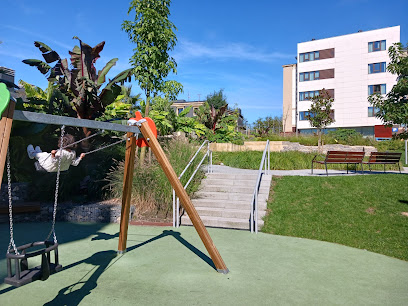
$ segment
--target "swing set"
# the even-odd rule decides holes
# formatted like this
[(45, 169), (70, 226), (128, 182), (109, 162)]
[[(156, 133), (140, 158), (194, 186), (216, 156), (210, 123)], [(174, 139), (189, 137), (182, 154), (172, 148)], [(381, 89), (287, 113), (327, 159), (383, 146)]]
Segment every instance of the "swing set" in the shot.
[[(173, 188), (176, 194), (184, 205), (185, 210), (189, 216), (191, 221), (208, 252), (218, 272), (226, 275), (229, 271), (192, 203), (190, 198), (183, 187), (157, 139), (157, 134), (154, 122), (149, 118), (142, 118), (141, 114), (137, 112), (135, 118), (130, 119), (127, 126), (118, 124), (31, 112), (15, 110), (15, 102), (10, 100), (10, 95), (5, 85), (0, 82), (0, 110), (1, 114), (0, 129), (0, 185), (2, 180), (5, 165), (7, 160), (7, 170), (9, 201), (10, 241), (6, 256), (7, 262), (7, 276), (3, 282), (18, 287), (36, 280), (46, 280), (50, 275), (63, 269), (59, 263), (58, 248), (58, 243), (55, 231), (56, 215), (58, 199), (60, 164), (60, 158), (58, 164), (52, 225), (51, 231), (44, 241), (37, 241), (20, 246), (16, 246), (13, 235), (13, 223), (11, 191), (10, 158), (8, 148), (13, 120), (47, 124), (62, 125), (61, 132), (61, 140), (64, 134), (64, 126), (84, 127), (94, 129), (117, 131), (126, 133), (125, 139), (94, 150), (87, 153), (87, 155), (126, 140), (125, 164), (123, 184), (119, 239), (117, 253), (122, 254), (126, 251), (128, 227), (130, 211), (131, 191), (136, 147), (149, 146)], [(41, 256), (41, 265), (31, 269), (28, 264), (28, 258)], [(28, 252), (31, 247), (42, 247), (42, 249)], [(52, 262), (51, 251), (55, 254)]]

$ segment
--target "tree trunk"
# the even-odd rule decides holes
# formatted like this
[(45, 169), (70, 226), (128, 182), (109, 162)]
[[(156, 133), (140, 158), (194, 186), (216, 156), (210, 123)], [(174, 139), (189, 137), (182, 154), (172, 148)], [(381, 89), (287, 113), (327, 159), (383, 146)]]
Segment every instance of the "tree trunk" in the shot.
[(322, 142), (322, 136), (321, 129), (316, 130), (318, 131), (318, 152), (321, 153), (322, 153), (322, 145), (321, 140)]
[[(146, 92), (146, 104), (144, 117), (148, 117), (149, 110), (150, 96), (150, 92), (148, 89)], [(143, 167), (146, 153), (146, 147), (142, 147), (140, 151), (140, 166)]]

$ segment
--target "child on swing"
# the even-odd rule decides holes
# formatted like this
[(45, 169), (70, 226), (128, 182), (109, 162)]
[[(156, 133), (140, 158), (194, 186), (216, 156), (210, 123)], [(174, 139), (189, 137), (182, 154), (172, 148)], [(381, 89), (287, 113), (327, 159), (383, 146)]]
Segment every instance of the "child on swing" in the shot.
[(61, 138), (58, 142), (58, 147), (64, 149), (60, 150), (52, 150), (51, 153), (43, 152), (39, 146), (34, 147), (30, 144), (27, 148), (27, 152), (30, 159), (36, 159), (35, 166), (37, 171), (56, 172), (58, 171), (58, 162), (61, 157), (61, 162), (60, 171), (65, 171), (69, 169), (70, 165), (77, 166), (81, 160), (85, 157), (85, 153), (82, 153), (77, 159), (74, 149), (76, 148), (75, 139), (73, 135), (67, 134), (62, 137), (62, 144), (61, 142)]

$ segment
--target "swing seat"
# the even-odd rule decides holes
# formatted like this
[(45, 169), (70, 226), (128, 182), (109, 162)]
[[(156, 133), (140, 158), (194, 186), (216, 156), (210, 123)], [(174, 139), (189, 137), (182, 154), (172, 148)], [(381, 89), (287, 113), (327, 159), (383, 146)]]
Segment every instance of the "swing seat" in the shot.
[[(27, 244), (17, 247), (17, 249), (20, 253), (19, 255), (15, 254), (14, 250), (12, 250), (6, 254), (7, 264), (7, 269), (8, 277), (4, 278), (4, 283), (17, 287), (22, 286), (37, 280), (46, 280), (49, 276), (62, 270), (62, 266), (59, 264), (58, 253), (58, 243), (54, 243), (53, 241), (41, 241)], [(28, 258), (34, 257), (41, 255), (41, 265), (33, 268), (29, 268), (28, 263)], [(27, 253), (27, 249), (37, 246), (44, 246), (44, 248), (42, 249)], [(51, 262), (51, 251), (54, 251), (54, 262)], [(12, 261), (14, 261), (14, 275), (13, 272)]]

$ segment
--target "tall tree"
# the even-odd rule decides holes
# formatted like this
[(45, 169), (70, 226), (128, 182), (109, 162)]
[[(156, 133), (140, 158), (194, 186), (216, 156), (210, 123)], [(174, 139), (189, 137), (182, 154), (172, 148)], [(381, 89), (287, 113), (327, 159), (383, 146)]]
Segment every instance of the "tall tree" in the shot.
[(211, 107), (212, 105), (215, 109), (219, 109), (222, 107), (227, 104), (227, 99), (223, 92), (223, 89), (220, 89), (217, 93), (215, 90), (213, 94), (211, 94), (207, 95), (207, 102)]
[(170, 13), (170, 0), (133, 0), (129, 6), (128, 15), (134, 10), (135, 16), (133, 21), (125, 20), (122, 24), (122, 29), (128, 34), (130, 41), (136, 44), (133, 56), (129, 59), (134, 68), (134, 74), (141, 88), (145, 91), (146, 97), (146, 107), (145, 116), (148, 116), (150, 97), (163, 89), (164, 84), (164, 80), (170, 72), (176, 73), (176, 61), (169, 55), (169, 51), (173, 50), (176, 44), (177, 40), (175, 33), (176, 27), (169, 19)]
[(390, 47), (388, 51), (390, 59), (390, 63), (387, 68), (387, 71), (397, 75), (397, 83), (385, 97), (379, 94), (372, 94), (368, 99), (370, 104), (376, 108), (376, 117), (382, 119), (385, 125), (400, 124), (406, 127), (408, 126), (408, 43), (405, 48), (401, 43), (395, 43)]
[[(170, 0), (132, 0), (128, 12), (129, 15), (134, 10), (135, 16), (133, 21), (125, 20), (122, 24), (122, 29), (128, 34), (130, 41), (136, 44), (136, 47), (130, 61), (134, 68), (134, 74), (140, 86), (145, 92), (146, 96), (145, 111), (145, 116), (148, 116), (149, 112), (150, 97), (153, 96), (162, 90), (164, 85), (164, 80), (170, 72), (176, 73), (176, 62), (168, 53), (175, 48), (177, 40), (175, 33), (176, 27), (169, 19), (170, 13)], [(140, 154), (140, 162), (143, 166), (146, 148), (142, 146)]]
[(312, 102), (311, 106), (308, 112), (307, 118), (311, 126), (315, 127), (317, 129), (318, 137), (318, 149), (321, 153), (322, 145), (322, 129), (323, 129), (335, 121), (333, 115), (332, 109), (331, 109), (333, 101), (334, 100), (327, 91), (323, 88), (318, 96), (316, 96), (310, 99)]

